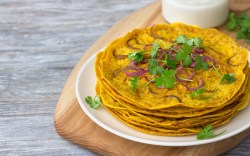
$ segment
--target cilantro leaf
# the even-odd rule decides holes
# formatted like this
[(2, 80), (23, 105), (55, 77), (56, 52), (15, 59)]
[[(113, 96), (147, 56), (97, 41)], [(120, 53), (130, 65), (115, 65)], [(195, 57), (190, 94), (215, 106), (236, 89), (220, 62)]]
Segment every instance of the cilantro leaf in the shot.
[(185, 35), (181, 35), (176, 38), (176, 43), (181, 44), (185, 44), (188, 40), (188, 39)]
[(202, 59), (202, 57), (200, 56), (196, 56), (195, 59), (195, 68), (194, 66), (195, 70), (201, 70), (199, 69), (208, 70), (208, 63), (207, 62), (203, 62)]
[(208, 70), (209, 68), (208, 67), (208, 63), (207, 62), (203, 62), (202, 65), (202, 69), (204, 70)]
[(174, 56), (175, 58), (178, 62), (181, 61), (185, 58), (186, 54), (180, 50), (178, 50), (176, 55)]
[(229, 22), (227, 24), (227, 30), (230, 31), (234, 30), (236, 28), (237, 24), (236, 23), (235, 14), (234, 13), (230, 13), (229, 18)]
[(136, 86), (137, 88), (138, 82), (138, 76), (134, 76), (133, 79), (128, 80), (130, 81), (131, 88), (134, 93)]
[(90, 96), (87, 96), (85, 99), (86, 102), (91, 108), (96, 109), (100, 106), (101, 101), (100, 100), (100, 96), (96, 96), (94, 99)]
[(190, 56), (188, 55), (184, 58), (183, 63), (183, 64), (186, 68), (187, 67), (192, 64), (192, 60)]
[(141, 51), (137, 52), (129, 53), (128, 57), (130, 60), (134, 60), (138, 62), (141, 62), (143, 59), (143, 55)]
[(213, 127), (210, 125), (208, 125), (198, 133), (196, 138), (197, 140), (210, 139), (218, 136), (224, 133), (226, 130), (225, 130), (218, 134), (214, 134)]
[(183, 44), (182, 48), (180, 48), (182, 49), (176, 52), (178, 53), (174, 56), (177, 61), (182, 61), (183, 59), (183, 65), (187, 67), (192, 63), (192, 61), (190, 57), (190, 53), (192, 52), (192, 46), (186, 45), (188, 44)]
[(192, 46), (185, 44), (183, 44), (182, 51), (187, 54), (190, 54), (191, 53), (193, 48), (192, 47)]
[(235, 13), (230, 13), (229, 20), (229, 22), (227, 24), (227, 30), (229, 31), (233, 31), (233, 30), (237, 32), (237, 39), (244, 39), (249, 45), (250, 43), (250, 15), (249, 15), (245, 12), (244, 12), (240, 15), (236, 16)]
[(165, 70), (163, 74), (161, 75), (163, 76), (157, 77), (153, 80), (155, 82), (155, 86), (158, 87), (162, 86), (163, 84), (165, 88), (173, 88), (174, 86), (175, 81), (176, 83), (175, 74), (175, 70), (171, 70), (173, 69), (169, 70)]
[(224, 82), (226, 79), (227, 83), (232, 83), (236, 80), (235, 75), (236, 74), (230, 73), (228, 74), (226, 74), (222, 77), (221, 82)]
[(195, 91), (191, 92), (190, 96), (192, 97), (190, 98), (199, 98), (204, 92), (205, 94), (205, 89), (204, 88), (200, 88)]
[(165, 59), (165, 63), (167, 67), (169, 67), (173, 69), (176, 69), (177, 61), (178, 60), (171, 60), (169, 56), (170, 55), (166, 55)]
[(202, 40), (200, 38), (196, 37), (197, 38), (193, 38), (193, 45), (198, 47), (202, 44)]
[(148, 70), (151, 75), (155, 75), (156, 74), (160, 75), (164, 72), (164, 68), (162, 66), (158, 66), (158, 62), (154, 59), (150, 59), (149, 61), (149, 65)]
[(189, 39), (186, 43), (187, 44), (190, 46), (194, 46), (198, 47), (202, 44), (202, 40), (200, 38), (197, 37)]
[(156, 40), (153, 45), (153, 49), (151, 51), (151, 58), (155, 58), (155, 57), (157, 54), (159, 48), (159, 44)]
[(190, 46), (195, 46), (199, 47), (202, 43), (202, 40), (201, 39), (197, 37), (191, 38), (187, 38), (186, 36), (182, 35), (178, 36), (176, 39), (176, 43), (181, 44), (186, 44)]
[(192, 46), (193, 45), (193, 41), (194, 40), (190, 39), (184, 44), (190, 45), (188, 46)]
[(237, 39), (244, 39), (245, 36), (243, 32), (242, 31), (238, 31), (236, 35)]

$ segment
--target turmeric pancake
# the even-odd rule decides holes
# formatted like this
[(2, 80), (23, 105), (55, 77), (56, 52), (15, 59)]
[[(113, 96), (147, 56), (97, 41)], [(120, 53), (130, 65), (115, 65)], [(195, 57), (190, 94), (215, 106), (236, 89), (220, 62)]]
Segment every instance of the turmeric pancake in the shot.
[[(183, 105), (189, 107), (199, 108), (216, 107), (222, 105), (233, 97), (240, 88), (245, 78), (245, 74), (242, 72), (247, 62), (247, 50), (238, 46), (232, 39), (216, 30), (212, 29), (201, 29), (196, 27), (188, 26), (181, 24), (174, 24), (172, 25), (158, 25), (154, 26), (154, 31), (164, 37), (164, 40), (156, 39), (151, 34), (150, 29), (135, 30), (127, 35), (118, 43), (114, 45), (106, 51), (106, 57), (101, 62), (101, 74), (108, 85), (125, 98), (130, 100), (137, 104), (145, 107), (149, 109), (158, 109), (171, 107), (177, 105)], [(203, 87), (210, 91), (217, 90), (217, 93), (213, 95), (213, 97), (206, 100), (202, 100), (194, 99), (189, 96), (190, 91), (179, 82), (176, 82), (175, 86), (170, 89), (166, 88), (161, 90), (157, 95), (148, 92), (145, 86), (148, 80), (141, 79), (138, 84), (136, 90), (138, 94), (132, 91), (130, 86), (130, 82), (127, 76), (126, 72), (122, 72), (115, 76), (114, 75), (115, 71), (119, 69), (124, 68), (130, 64), (131, 60), (127, 58), (121, 59), (117, 59), (113, 54), (115, 49), (116, 55), (127, 55), (136, 50), (143, 50), (143, 45), (152, 45), (156, 40), (163, 45), (171, 44), (168, 42), (173, 42), (178, 36), (183, 34), (191, 38), (197, 37), (201, 38), (203, 42), (202, 46), (205, 47), (205, 52), (201, 55), (203, 55), (210, 59), (213, 58), (213, 60), (220, 68), (213, 70), (207, 70), (205, 71), (201, 70), (195, 71), (196, 73), (193, 77), (193, 81), (188, 84), (189, 89), (199, 85), (202, 78), (203, 83)], [(226, 85), (221, 83), (221, 79), (216, 70), (218, 70), (223, 75), (227, 73), (234, 73), (236, 78), (236, 82)], [(231, 60), (235, 55), (239, 58), (237, 62), (232, 65), (228, 64), (228, 60)], [(180, 100), (173, 100), (173, 98), (161, 98), (164, 96), (176, 96), (177, 94)], [(151, 81), (155, 75), (153, 75), (147, 72), (142, 76), (147, 76)], [(139, 64), (138, 68), (144, 68), (149, 66), (149, 62), (145, 64)], [(172, 32), (171, 35), (165, 34), (170, 28)], [(129, 40), (131, 44), (136, 44), (130, 47), (127, 46)], [(159, 47), (168, 52), (169, 49), (163, 49), (164, 47)], [(138, 40), (134, 43), (131, 39)], [(129, 73), (134, 73), (131, 69)], [(138, 41), (139, 46), (136, 46)], [(143, 71), (149, 70), (148, 68)]]
[(179, 23), (175, 23), (170, 25), (165, 24), (155, 25), (149, 28), (134, 30), (126, 35), (113, 41), (104, 51), (98, 53), (95, 65), (96, 76), (98, 80), (96, 87), (97, 94), (101, 96), (103, 106), (112, 114), (121, 121), (127, 125), (140, 131), (145, 133), (158, 135), (179, 136), (195, 134), (199, 132), (204, 126), (209, 125), (216, 127), (227, 123), (241, 110), (245, 108), (249, 103), (250, 91), (250, 80), (249, 82), (250, 71), (248, 65), (248, 50), (239, 46), (231, 38), (215, 29), (204, 29)]
[[(196, 109), (185, 107), (177, 108), (173, 108), (171, 107), (167, 109), (161, 110), (162, 109), (156, 110), (148, 110), (144, 108), (138, 107), (134, 105), (119, 99), (119, 96), (117, 97), (116, 93), (109, 89), (105, 87), (105, 86), (102, 82), (101, 86), (102, 85), (101, 89), (107, 91), (102, 91), (102, 92), (101, 96), (106, 99), (107, 98), (113, 98), (117, 101), (118, 101), (120, 107), (125, 107), (132, 110), (146, 114), (153, 114), (158, 116), (169, 117), (181, 118), (182, 117), (198, 116), (206, 114), (222, 108), (226, 106), (227, 106), (228, 104), (217, 107), (205, 109)], [(240, 94), (246, 94), (246, 93), (245, 89), (247, 85), (248, 79), (245, 80), (243, 84), (241, 90), (237, 92), (237, 98), (234, 98), (230, 99), (230, 104), (228, 105), (233, 105), (232, 103), (235, 103), (236, 100), (234, 99), (238, 99)], [(109, 103), (109, 107), (113, 107), (111, 105), (114, 103), (110, 102)], [(249, 72), (248, 71), (247, 78), (249, 74)], [(118, 105), (114, 106), (117, 107), (117, 106)]]
[[(186, 129), (188, 124), (189, 127), (194, 127), (204, 125), (203, 123), (208, 123), (212, 120), (213, 121), (218, 121), (225, 118), (231, 117), (235, 115), (235, 112), (237, 112), (244, 108), (248, 104), (250, 83), (248, 83), (247, 90), (240, 96), (239, 100), (235, 101), (231, 104), (221, 109), (201, 116), (189, 118), (186, 118), (176, 119), (174, 115), (173, 118), (168, 117), (168, 115), (159, 117), (158, 118), (157, 113), (147, 115), (149, 114), (144, 113), (136, 112), (136, 110), (132, 110), (128, 108), (122, 106), (118, 101), (114, 100), (111, 96), (107, 96), (103, 90), (101, 88), (100, 95), (101, 95), (103, 100), (103, 104), (108, 107), (114, 109), (122, 114), (126, 114), (122, 116), (128, 120), (136, 120), (141, 122), (139, 123), (151, 123), (151, 125), (169, 126), (171, 126), (166, 128), (179, 128), (184, 126)], [(178, 122), (178, 127), (174, 126), (176, 126)], [(115, 103), (117, 104), (112, 104)]]

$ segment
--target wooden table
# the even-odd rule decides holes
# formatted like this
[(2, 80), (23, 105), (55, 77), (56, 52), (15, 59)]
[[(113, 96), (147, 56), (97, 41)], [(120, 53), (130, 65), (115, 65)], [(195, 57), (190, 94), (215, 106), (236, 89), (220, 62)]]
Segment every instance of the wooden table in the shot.
[[(87, 0), (83, 1), (77, 0), (72, 1), (54, 0), (0, 0), (0, 113), (0, 155), (96, 155), (85, 149), (72, 144), (58, 136), (54, 128), (54, 113), (56, 104), (63, 86), (67, 78), (75, 64), (89, 47), (109, 28), (120, 19), (130, 13), (154, 1), (152, 0), (136, 0), (138, 1), (130, 0)], [(225, 155), (229, 156), (236, 155), (250, 155), (250, 136), (236, 148)]]

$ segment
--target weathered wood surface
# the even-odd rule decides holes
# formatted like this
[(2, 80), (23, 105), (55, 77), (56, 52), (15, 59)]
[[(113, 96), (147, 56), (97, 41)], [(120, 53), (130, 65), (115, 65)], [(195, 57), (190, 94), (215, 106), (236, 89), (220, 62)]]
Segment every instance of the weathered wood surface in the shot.
[[(36, 0), (0, 0), (0, 113), (0, 155), (96, 155), (85, 149), (69, 143), (58, 136), (55, 131), (53, 118), (56, 104), (63, 86), (67, 78), (75, 64), (90, 46), (97, 39), (110, 27), (121, 18), (135, 10), (154, 1), (152, 0), (139, 0), (135, 1), (131, 0), (88, 0), (84, 1), (76, 0), (72, 1), (54, 0), (46, 0), (42, 1)], [(226, 155), (250, 155), (250, 137), (230, 152)]]

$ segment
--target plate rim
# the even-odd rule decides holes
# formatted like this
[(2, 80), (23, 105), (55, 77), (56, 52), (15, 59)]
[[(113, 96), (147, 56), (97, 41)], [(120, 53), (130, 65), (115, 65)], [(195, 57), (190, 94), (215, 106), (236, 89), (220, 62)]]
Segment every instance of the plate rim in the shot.
[[(77, 99), (82, 109), (87, 116), (98, 125), (111, 133), (123, 138), (126, 139), (137, 142), (151, 145), (164, 146), (182, 147), (186, 146), (190, 146), (201, 145), (215, 142), (223, 140), (229, 138), (238, 134), (244, 131), (250, 127), (250, 122), (244, 126), (230, 133), (227, 133), (218, 137), (204, 140), (187, 141), (183, 142), (167, 142), (151, 140), (140, 138), (126, 134), (115, 129), (107, 125), (99, 120), (87, 109), (88, 105), (85, 102), (81, 97), (79, 90), (79, 88), (80, 78), (83, 71), (86, 67), (92, 60), (96, 58), (96, 57), (99, 52), (92, 54), (85, 62), (81, 67), (77, 74), (75, 86), (75, 91)], [(138, 131), (138, 133), (143, 133), (139, 131)], [(248, 59), (249, 61), (249, 57), (248, 55)], [(125, 124), (121, 122), (121, 123), (125, 125)], [(105, 111), (107, 111), (106, 108)], [(171, 136), (166, 136), (169, 137)]]

